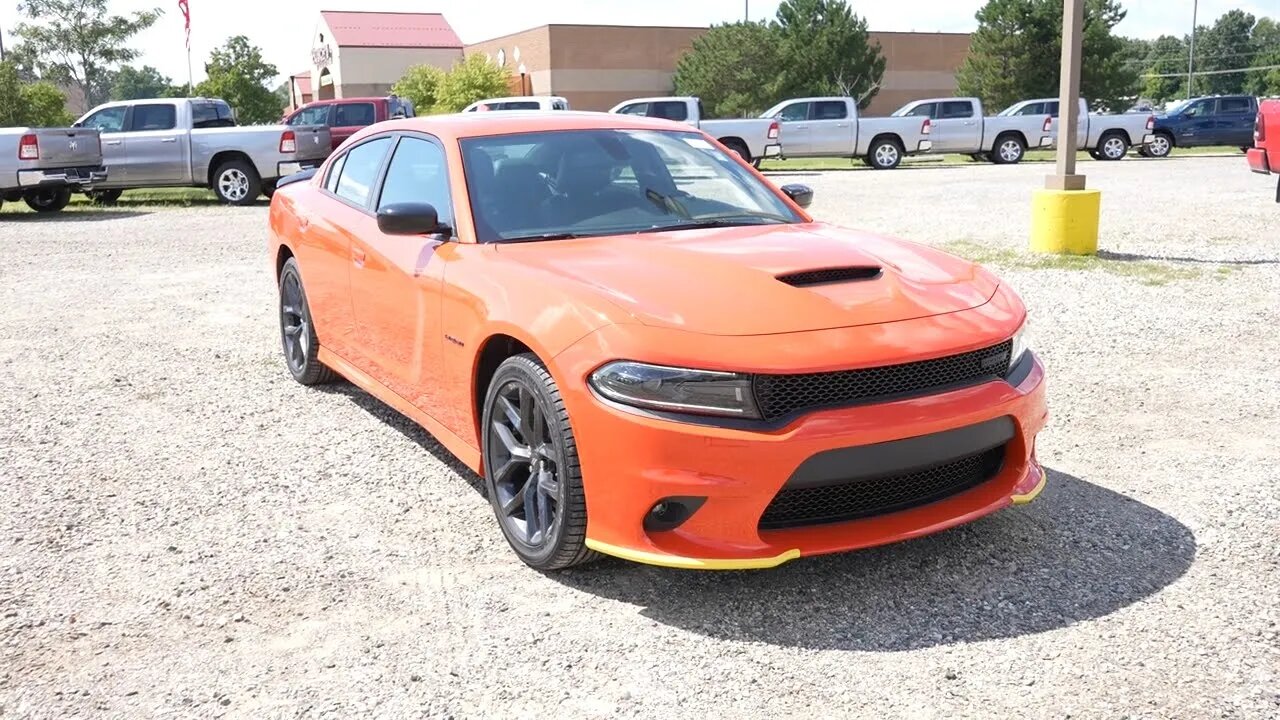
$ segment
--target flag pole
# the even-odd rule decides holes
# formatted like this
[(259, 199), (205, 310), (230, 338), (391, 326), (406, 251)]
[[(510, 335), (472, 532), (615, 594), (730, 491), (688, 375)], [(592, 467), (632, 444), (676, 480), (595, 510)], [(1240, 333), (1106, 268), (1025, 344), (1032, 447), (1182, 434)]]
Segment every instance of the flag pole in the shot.
[(194, 90), (192, 70), (191, 51), (190, 46), (188, 41), (187, 51), (188, 79), (188, 96), (194, 96)]

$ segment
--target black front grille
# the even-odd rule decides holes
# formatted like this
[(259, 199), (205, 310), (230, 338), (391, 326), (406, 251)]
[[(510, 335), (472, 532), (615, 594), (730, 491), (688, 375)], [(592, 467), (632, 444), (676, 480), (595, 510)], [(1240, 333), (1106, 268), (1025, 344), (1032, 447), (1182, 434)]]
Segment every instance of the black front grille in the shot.
[(762, 416), (767, 420), (775, 420), (803, 411), (872, 403), (937, 392), (947, 389), (984, 382), (1005, 376), (1009, 370), (1012, 341), (971, 352), (940, 358), (903, 364), (834, 372), (782, 375), (755, 375), (754, 391)]
[(778, 280), (787, 284), (798, 287), (872, 279), (878, 277), (881, 273), (881, 268), (874, 266), (832, 268), (799, 272), (778, 276)]
[(944, 499), (981, 484), (997, 476), (1003, 464), (1005, 445), (907, 473), (815, 487), (785, 487), (775, 497), (760, 519), (759, 529), (768, 530), (846, 521), (904, 510)]

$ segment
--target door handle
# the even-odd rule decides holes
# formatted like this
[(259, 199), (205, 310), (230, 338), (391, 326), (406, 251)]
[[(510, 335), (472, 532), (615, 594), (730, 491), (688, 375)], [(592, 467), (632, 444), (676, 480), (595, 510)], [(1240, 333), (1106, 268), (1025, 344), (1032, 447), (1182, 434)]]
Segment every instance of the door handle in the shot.
[(352, 251), (353, 262), (358, 268), (363, 268), (366, 260), (366, 255), (365, 251), (359, 248), (353, 248)]
[(967, 126), (972, 126), (976, 124), (976, 122), (974, 121), (966, 121), (964, 124)]
[(846, 123), (839, 123), (835, 126), (838, 128), (848, 128), (850, 124)]
[(107, 140), (102, 144), (110, 146), (118, 146), (122, 144), (122, 140)]
[(162, 138), (161, 141), (163, 143), (175, 143), (177, 142), (177, 138)]

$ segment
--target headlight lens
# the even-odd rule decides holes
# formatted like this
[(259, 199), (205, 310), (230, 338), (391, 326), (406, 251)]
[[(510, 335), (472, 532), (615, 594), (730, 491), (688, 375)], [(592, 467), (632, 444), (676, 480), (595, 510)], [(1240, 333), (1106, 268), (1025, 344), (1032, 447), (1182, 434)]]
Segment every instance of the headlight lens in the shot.
[(1030, 338), (1028, 328), (1029, 323), (1024, 322), (1023, 326), (1019, 329), (1013, 338), (1012, 345), (1010, 368), (1016, 367), (1030, 349)]
[(750, 376), (737, 373), (699, 370), (655, 365), (630, 361), (615, 361), (600, 368), (590, 375), (591, 386), (603, 396), (617, 402), (637, 407), (662, 411), (745, 418), (759, 418), (752, 391)]

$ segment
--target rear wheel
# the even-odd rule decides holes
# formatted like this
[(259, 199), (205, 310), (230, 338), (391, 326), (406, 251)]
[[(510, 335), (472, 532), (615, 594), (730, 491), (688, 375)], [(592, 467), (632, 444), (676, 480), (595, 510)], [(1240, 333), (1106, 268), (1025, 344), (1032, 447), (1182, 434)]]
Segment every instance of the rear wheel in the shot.
[(261, 180), (253, 166), (246, 161), (237, 159), (223, 163), (214, 173), (212, 189), (222, 203), (234, 205), (250, 205), (256, 201), (262, 191)]
[(739, 155), (746, 163), (751, 164), (755, 162), (752, 157), (750, 150), (743, 144), (736, 140), (729, 140), (722, 142), (725, 146)]
[(868, 152), (867, 161), (874, 169), (883, 170), (896, 169), (902, 162), (903, 150), (896, 140), (890, 139), (882, 139), (873, 142)]
[(504, 537), (522, 561), (538, 570), (559, 570), (594, 560), (599, 556), (585, 546), (587, 511), (576, 446), (568, 415), (556, 384), (542, 363), (532, 353), (510, 357), (498, 367), (486, 394), (482, 422), (483, 460), (487, 492)]
[(30, 190), (24, 194), (23, 198), (27, 205), (33, 210), (40, 213), (49, 213), (61, 211), (68, 205), (71, 199), (71, 189), (65, 187)]
[(1025, 143), (1017, 135), (1008, 135), (997, 139), (997, 144), (991, 156), (994, 163), (999, 164), (1017, 164), (1023, 159), (1026, 149)]
[(279, 312), (282, 346), (289, 372), (296, 381), (304, 385), (315, 385), (333, 381), (336, 377), (332, 370), (320, 363), (317, 358), (319, 343), (296, 261), (291, 257), (284, 264), (280, 275)]
[(1130, 146), (1128, 140), (1120, 133), (1111, 133), (1102, 138), (1097, 149), (1097, 155), (1098, 159), (1108, 161), (1117, 161), (1123, 159), (1127, 154)]

